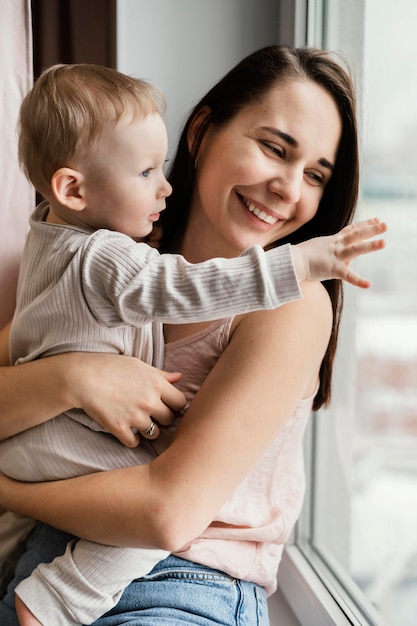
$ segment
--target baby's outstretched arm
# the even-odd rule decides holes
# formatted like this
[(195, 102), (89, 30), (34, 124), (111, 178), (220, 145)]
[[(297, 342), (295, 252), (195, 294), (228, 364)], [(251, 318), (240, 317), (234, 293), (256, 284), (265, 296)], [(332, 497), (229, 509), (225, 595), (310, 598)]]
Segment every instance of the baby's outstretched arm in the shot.
[(370, 282), (357, 274), (350, 268), (350, 262), (358, 256), (382, 249), (385, 244), (384, 239), (370, 240), (374, 237), (380, 235), (386, 231), (387, 227), (385, 223), (380, 222), (378, 218), (374, 218), (355, 223), (344, 228), (335, 235), (314, 238), (292, 247), (297, 274), (300, 280), (321, 281), (336, 278), (341, 279), (357, 287), (366, 288), (370, 287)]

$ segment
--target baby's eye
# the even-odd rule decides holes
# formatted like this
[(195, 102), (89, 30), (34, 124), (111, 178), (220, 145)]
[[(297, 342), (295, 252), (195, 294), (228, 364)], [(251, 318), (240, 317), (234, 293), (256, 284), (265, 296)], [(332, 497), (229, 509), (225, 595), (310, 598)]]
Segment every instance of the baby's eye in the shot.
[(141, 172), (140, 176), (144, 177), (145, 178), (149, 177), (153, 168), (148, 168)]

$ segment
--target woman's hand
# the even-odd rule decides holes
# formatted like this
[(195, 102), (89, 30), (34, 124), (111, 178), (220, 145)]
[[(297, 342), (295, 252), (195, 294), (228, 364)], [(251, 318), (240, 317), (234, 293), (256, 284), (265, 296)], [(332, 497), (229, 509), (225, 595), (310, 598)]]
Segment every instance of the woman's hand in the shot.
[[(8, 341), (10, 324), (0, 331), (0, 440), (42, 423), (71, 408), (81, 408), (103, 427), (127, 446), (135, 447), (140, 439), (132, 430), (145, 431), (150, 427), (150, 415), (162, 425), (170, 425), (176, 412), (185, 406), (185, 396), (172, 385), (182, 376), (178, 373), (167, 373), (148, 365), (133, 357), (100, 353), (66, 353), (15, 366), (9, 366)], [(158, 437), (159, 430), (156, 425), (152, 438)]]
[[(181, 373), (169, 373), (155, 368), (133, 357), (105, 354), (77, 353), (82, 367), (77, 383), (77, 407), (81, 408), (107, 431), (111, 433), (128, 447), (135, 447), (139, 442), (139, 436), (132, 429), (142, 432), (149, 428), (151, 417), (162, 425), (170, 425), (176, 413), (185, 407), (185, 395), (172, 385), (181, 378)], [(156, 438), (160, 432), (157, 424), (151, 438)]]

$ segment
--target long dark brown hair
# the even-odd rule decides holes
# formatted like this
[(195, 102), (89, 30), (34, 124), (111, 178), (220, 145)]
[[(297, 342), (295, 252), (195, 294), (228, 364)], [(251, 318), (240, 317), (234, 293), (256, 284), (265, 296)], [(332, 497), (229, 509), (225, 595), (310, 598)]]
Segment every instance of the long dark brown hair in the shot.
[[(277, 245), (289, 242), (293, 244), (318, 236), (333, 234), (351, 222), (357, 201), (359, 178), (359, 165), (355, 95), (353, 82), (348, 71), (326, 51), (309, 48), (293, 48), (286, 46), (268, 46), (248, 56), (223, 77), (201, 100), (194, 108), (183, 130), (169, 176), (174, 192), (167, 200), (168, 210), (163, 213), (163, 228), (162, 251), (177, 252), (180, 248), (189, 217), (195, 180), (195, 159), (208, 128), (215, 129), (227, 125), (242, 108), (254, 102), (282, 82), (288, 80), (311, 80), (322, 86), (334, 99), (342, 120), (342, 132), (333, 174), (326, 187), (317, 212), (313, 219), (286, 238), (278, 240)], [(315, 410), (330, 402), (333, 363), (336, 349), (343, 301), (342, 281), (332, 280), (324, 283), (331, 299), (333, 311), (333, 327), (328, 347), (321, 365), (320, 376), (320, 387), (313, 404)], [(203, 107), (209, 112), (200, 128), (190, 152), (187, 139), (190, 126)]]

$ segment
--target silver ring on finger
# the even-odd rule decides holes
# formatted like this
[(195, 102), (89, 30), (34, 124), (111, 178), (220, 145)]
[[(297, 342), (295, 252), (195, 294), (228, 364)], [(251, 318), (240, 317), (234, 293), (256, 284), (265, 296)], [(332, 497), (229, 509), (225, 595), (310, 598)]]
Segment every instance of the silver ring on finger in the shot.
[(153, 436), (153, 433), (154, 435), (156, 425), (154, 421), (151, 418), (151, 423), (149, 427), (144, 431), (142, 431), (142, 435)]

